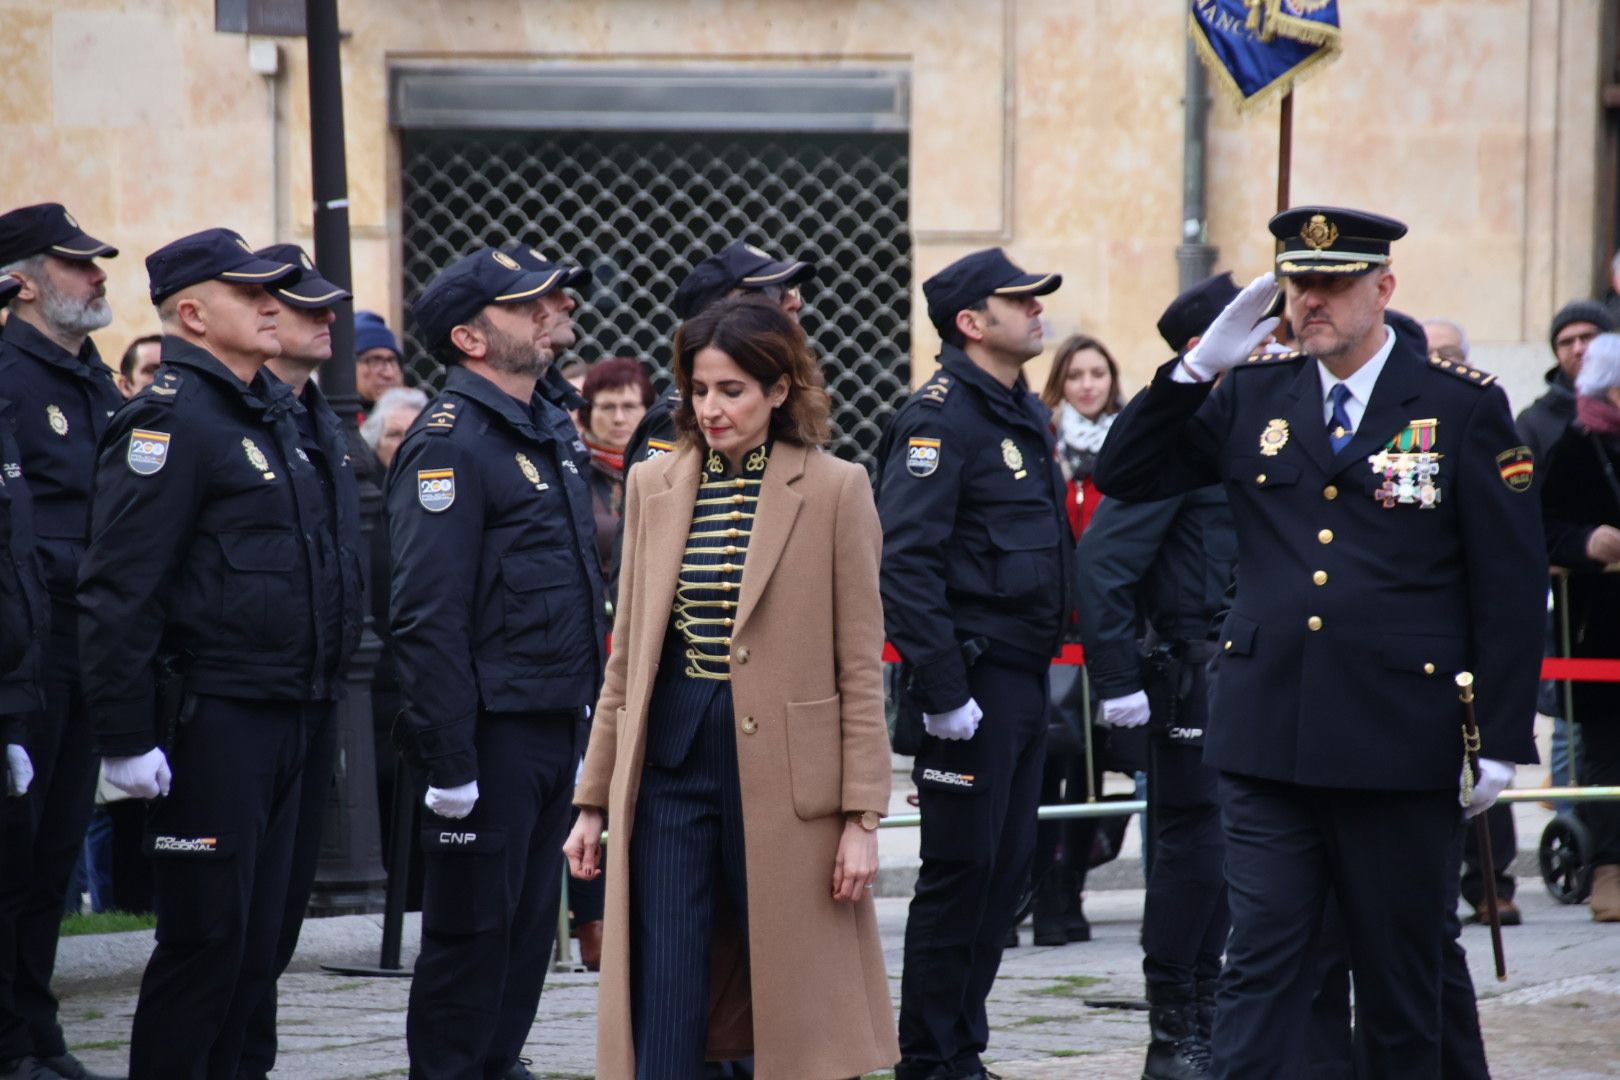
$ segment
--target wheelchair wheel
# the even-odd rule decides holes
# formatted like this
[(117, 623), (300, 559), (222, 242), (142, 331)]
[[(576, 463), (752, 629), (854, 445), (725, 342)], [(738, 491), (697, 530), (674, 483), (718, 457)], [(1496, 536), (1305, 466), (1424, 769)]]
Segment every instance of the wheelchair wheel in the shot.
[(1592, 843), (1587, 829), (1577, 818), (1561, 814), (1548, 823), (1541, 837), (1538, 850), (1538, 858), (1542, 878), (1550, 895), (1560, 904), (1571, 905), (1585, 901), (1590, 893)]

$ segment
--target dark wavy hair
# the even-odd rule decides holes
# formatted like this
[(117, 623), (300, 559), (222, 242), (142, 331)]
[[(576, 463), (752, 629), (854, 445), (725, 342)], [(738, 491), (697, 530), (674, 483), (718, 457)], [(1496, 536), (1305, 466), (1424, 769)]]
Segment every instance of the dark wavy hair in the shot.
[(672, 414), (682, 442), (705, 448), (692, 403), (691, 385), (696, 354), (711, 346), (729, 356), (740, 368), (767, 390), (785, 376), (789, 391), (783, 403), (772, 411), (769, 433), (777, 440), (807, 446), (819, 446), (829, 438), (831, 405), (820, 369), (799, 324), (768, 299), (754, 293), (721, 300), (681, 324), (674, 338), (673, 369), (681, 400)]
[(653, 402), (655, 395), (651, 382), (642, 363), (631, 357), (617, 356), (600, 360), (589, 366), (580, 392), (586, 403), (579, 411), (580, 421), (584, 429), (588, 431), (591, 421), (591, 408), (597, 394), (603, 391), (616, 390), (626, 386), (634, 387), (639, 391), (643, 407), (650, 407)]
[(1073, 357), (1084, 350), (1093, 349), (1102, 355), (1110, 372), (1111, 390), (1109, 399), (1103, 410), (1105, 414), (1118, 413), (1125, 404), (1120, 381), (1120, 374), (1118, 365), (1111, 353), (1100, 340), (1085, 334), (1075, 334), (1064, 340), (1057, 352), (1040, 396), (1043, 403), (1055, 414), (1064, 400), (1063, 388), (1069, 364)]

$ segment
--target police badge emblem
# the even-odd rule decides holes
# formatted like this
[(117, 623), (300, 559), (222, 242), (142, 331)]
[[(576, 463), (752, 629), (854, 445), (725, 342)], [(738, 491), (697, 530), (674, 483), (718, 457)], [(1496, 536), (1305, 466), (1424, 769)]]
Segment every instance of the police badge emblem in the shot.
[(161, 470), (165, 465), (171, 437), (168, 433), (139, 429), (135, 429), (131, 433), (126, 455), (126, 461), (131, 471), (138, 475), (149, 476)]
[(524, 453), (518, 451), (515, 455), (516, 462), (526, 480), (537, 488), (541, 486), (540, 477), (537, 467)]
[(1259, 450), (1261, 455), (1269, 457), (1276, 456), (1289, 440), (1289, 429), (1287, 421), (1281, 418), (1275, 418), (1268, 421), (1266, 427), (1259, 437)]
[(418, 494), (419, 503), (429, 512), (438, 513), (449, 509), (455, 500), (455, 481), (453, 468), (445, 469), (419, 470), (417, 474)]
[(251, 438), (244, 437), (241, 443), (248, 461), (252, 467), (260, 471), (266, 481), (275, 479), (275, 474), (270, 469), (269, 463), (262, 451)]
[(935, 472), (939, 463), (941, 440), (934, 438), (914, 438), (909, 439), (907, 450), (907, 469), (910, 474), (919, 477), (927, 477)]
[(1009, 438), (1002, 441), (1000, 445), (1004, 464), (1013, 472), (1015, 479), (1022, 479), (1028, 474), (1024, 467), (1024, 460), (1020, 450), (1013, 440)]
[(48, 423), (52, 431), (60, 436), (66, 436), (69, 431), (68, 421), (60, 407), (54, 404), (49, 404), (46, 408), (46, 412)]
[(1332, 246), (1337, 241), (1339, 233), (1337, 227), (1331, 223), (1321, 214), (1314, 214), (1301, 229), (1300, 236), (1304, 243), (1313, 250), (1319, 251)]

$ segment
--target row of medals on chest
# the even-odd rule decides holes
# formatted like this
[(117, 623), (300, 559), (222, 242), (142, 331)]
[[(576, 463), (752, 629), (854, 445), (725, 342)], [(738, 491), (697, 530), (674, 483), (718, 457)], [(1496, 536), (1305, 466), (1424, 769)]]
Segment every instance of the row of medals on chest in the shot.
[[(1437, 418), (1410, 421), (1385, 447), (1367, 458), (1372, 473), (1383, 480), (1372, 497), (1387, 509), (1400, 505), (1415, 505), (1424, 510), (1434, 510), (1442, 500), (1439, 482), (1440, 462), (1446, 456), (1434, 450), (1438, 425)], [(1289, 426), (1284, 418), (1269, 420), (1259, 439), (1260, 454), (1275, 457), (1289, 441)]]

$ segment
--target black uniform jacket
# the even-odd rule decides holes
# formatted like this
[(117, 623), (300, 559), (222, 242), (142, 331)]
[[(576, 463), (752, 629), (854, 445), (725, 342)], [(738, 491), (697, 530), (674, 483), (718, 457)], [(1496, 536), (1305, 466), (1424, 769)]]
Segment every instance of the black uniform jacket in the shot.
[(454, 787), (478, 778), (474, 731), (479, 710), (518, 714), (582, 709), (594, 701), (603, 671), (606, 632), (590, 495), (573, 445), (578, 437), (567, 415), (537, 393), (528, 408), (476, 373), (454, 367), (443, 390), (413, 425), (394, 460), (388, 479), (388, 505), (394, 562), (390, 610), (395, 660), (412, 744), (435, 787)]
[(314, 380), (306, 382), (302, 395), (296, 395), (266, 368), (264, 375), (278, 394), (284, 392), (292, 399), (288, 409), (296, 424), (299, 412), (307, 412), (320, 451), (317, 458), (305, 462), (308, 455), (295, 453), (301, 464), (314, 464), (327, 501), (327, 534), (320, 539), (325, 570), (319, 581), (326, 600), (321, 609), (331, 624), (336, 623), (341, 647), (332, 659), (342, 670), (359, 644), (364, 625), (364, 586), (361, 555), (362, 543), (357, 465), (371, 464), (355, 460), (355, 448), (348, 432)]
[(1010, 389), (1000, 385), (956, 347), (942, 349), (940, 371), (899, 408), (880, 448), (879, 512), (884, 531), (881, 589), (888, 638), (909, 666), (908, 694), (922, 711), (935, 714), (959, 707), (970, 698), (961, 641), (982, 637), (992, 649), (1001, 643), (1040, 657), (1057, 654), (1070, 587), (1073, 544), (1064, 506), (1064, 486), (1045, 409), (1021, 379)]
[[(1397, 338), (1352, 441), (1334, 456), (1326, 430), (1318, 364), (1299, 354), (1241, 365), (1216, 387), (1175, 383), (1170, 361), (1115, 421), (1095, 476), (1106, 496), (1138, 500), (1159, 498), (1219, 481), (1226, 485), (1238, 533), (1237, 591), (1221, 637), (1222, 663), (1204, 759), (1220, 769), (1261, 778), (1332, 787), (1435, 790), (1455, 787), (1463, 758), (1461, 703), (1452, 676), (1465, 669), (1475, 673), (1483, 757), (1534, 762), (1532, 727), (1545, 615), (1546, 561), (1530, 456), (1514, 428), (1505, 397), (1491, 376), (1424, 355), (1422, 339), (1397, 329)], [(1420, 445), (1420, 435), (1439, 456), (1437, 505), (1375, 498), (1384, 480), (1369, 461), (1388, 445)]]
[(314, 466), (300, 457), (291, 393), (260, 370), (246, 386), (209, 352), (174, 337), (164, 337), (157, 379), (119, 412), (101, 445), (93, 495), (92, 534), (80, 577), (80, 644), (84, 679), (99, 753), (115, 757), (142, 753), (154, 745), (155, 693), (160, 664), (185, 670), (188, 690), (222, 696), (297, 701), (335, 700), (352, 631), (333, 641), (325, 605), (353, 603), (349, 597), (328, 595), (316, 585), (318, 526), (324, 494)]
[[(1620, 495), (1611, 476), (1620, 476), (1620, 436), (1596, 435), (1574, 422), (1552, 448), (1545, 465), (1542, 492), (1546, 534), (1551, 563), (1571, 571), (1567, 588), (1571, 656), (1601, 658), (1620, 658), (1620, 574), (1606, 572), (1605, 566), (1586, 557), (1586, 543), (1598, 525), (1620, 526)], [(1574, 684), (1574, 718), (1581, 723), (1620, 723), (1620, 683), (1579, 682)]]
[(35, 538), (32, 501), (14, 429), (15, 406), (0, 398), (0, 644), (0, 737), (11, 743), (21, 739), (21, 714), (44, 708), (41, 684), (44, 642), (49, 629), (50, 606)]
[[(0, 392), (12, 403), (15, 431), (34, 504), (34, 525), (51, 599), (70, 613), (74, 603), (79, 567), (90, 526), (89, 498), (97, 459), (97, 446), (124, 400), (92, 342), (87, 340), (77, 355), (70, 354), (15, 314), (0, 333)], [(72, 633), (72, 625), (57, 625), (57, 632)]]
[(1144, 689), (1137, 641), (1144, 621), (1160, 641), (1202, 641), (1230, 583), (1237, 552), (1236, 534), (1225, 489), (1213, 484), (1172, 498), (1136, 503), (1105, 497), (1093, 514), (1077, 547), (1078, 608), (1087, 669), (1097, 696), (1104, 699), (1126, 696)]

